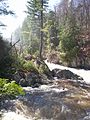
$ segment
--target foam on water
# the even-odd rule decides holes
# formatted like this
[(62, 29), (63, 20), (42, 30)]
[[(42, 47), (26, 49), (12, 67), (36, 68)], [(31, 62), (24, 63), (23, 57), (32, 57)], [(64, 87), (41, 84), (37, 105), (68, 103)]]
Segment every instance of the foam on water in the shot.
[(14, 112), (6, 112), (8, 113), (4, 113), (2, 119), (3, 120), (32, 120), (32, 118), (27, 118), (23, 115), (18, 114)]
[(47, 59), (45, 62), (48, 66), (50, 70), (57, 69), (55, 68), (60, 69), (65, 70), (63, 69), (69, 70), (74, 73), (80, 76), (84, 79), (85, 82), (90, 84), (90, 70), (78, 69), (67, 67), (56, 64), (51, 63), (47, 62)]

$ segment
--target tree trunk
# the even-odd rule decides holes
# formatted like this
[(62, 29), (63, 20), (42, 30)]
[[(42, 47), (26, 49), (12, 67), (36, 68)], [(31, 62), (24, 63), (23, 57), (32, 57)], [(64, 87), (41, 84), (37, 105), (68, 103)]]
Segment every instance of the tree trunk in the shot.
[(43, 28), (43, 0), (41, 0), (41, 10), (42, 8), (41, 12), (41, 16), (40, 27), (41, 31), (40, 36), (40, 46), (39, 50), (40, 48), (39, 53), (40, 51), (39, 56), (41, 60), (42, 58), (42, 54), (43, 42), (43, 30), (42, 32)]

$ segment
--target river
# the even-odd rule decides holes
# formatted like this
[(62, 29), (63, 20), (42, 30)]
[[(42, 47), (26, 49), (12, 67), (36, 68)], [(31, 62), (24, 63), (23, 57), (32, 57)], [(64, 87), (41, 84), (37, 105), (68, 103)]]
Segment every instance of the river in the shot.
[(64, 69), (69, 70), (74, 73), (82, 77), (86, 83), (90, 84), (90, 70), (79, 69), (67, 67), (60, 65), (47, 62), (47, 59), (45, 62), (48, 66), (50, 70), (56, 69), (56, 68), (64, 70)]

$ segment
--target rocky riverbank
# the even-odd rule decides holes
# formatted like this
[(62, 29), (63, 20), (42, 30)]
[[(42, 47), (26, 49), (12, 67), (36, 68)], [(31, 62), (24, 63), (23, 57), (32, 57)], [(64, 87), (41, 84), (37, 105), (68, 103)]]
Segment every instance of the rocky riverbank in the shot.
[[(49, 71), (50, 75), (48, 74), (50, 76), (52, 75), (51, 79), (48, 78), (46, 74), (42, 74), (42, 78), (40, 74), (32, 72), (26, 73), (24, 79), (30, 82), (30, 85), (33, 81), (33, 85), (31, 86), (23, 87), (23, 88), (25, 92), (25, 96), (19, 96), (14, 100), (7, 100), (3, 101), (0, 107), (1, 113), (0, 112), (1, 118), (1, 120), (89, 120), (90, 118), (90, 85), (85, 82), (82, 77), (72, 72), (68, 69), (64, 69), (64, 70), (59, 66), (57, 70), (57, 68)], [(15, 74), (18, 76), (15, 78), (21, 78), (19, 79), (20, 81), (23, 77), (22, 74)]]
[[(23, 119), (21, 120), (41, 120), (89, 120), (90, 118), (90, 86), (84, 83), (76, 82), (72, 80), (55, 80), (57, 81), (53, 81), (53, 83), (48, 85), (42, 85), (38, 88), (26, 87), (24, 87), (26, 94), (25, 96), (19, 96), (16, 100), (12, 101), (8, 101), (4, 103), (4, 107), (2, 111), (7, 111), (7, 113), (4, 113), (3, 116), (2, 120), (20, 120), (19, 117)], [(13, 117), (10, 117), (10, 112), (13, 114)]]

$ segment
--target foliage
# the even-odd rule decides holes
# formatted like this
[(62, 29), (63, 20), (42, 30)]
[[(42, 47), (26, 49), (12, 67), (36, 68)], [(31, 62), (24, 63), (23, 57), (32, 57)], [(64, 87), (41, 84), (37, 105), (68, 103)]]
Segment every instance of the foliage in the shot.
[(71, 21), (71, 18), (69, 18), (65, 26), (64, 24), (60, 29), (60, 46), (61, 52), (64, 54), (61, 54), (61, 56), (62, 60), (67, 62), (68, 64), (72, 64), (71, 63), (75, 58), (76, 57), (77, 57), (79, 51), (78, 40), (79, 30), (80, 32), (79, 28), (75, 25), (74, 21)]
[(34, 71), (38, 72), (38, 71), (33, 62), (31, 61), (27, 61), (23, 66), (24, 70), (25, 70), (29, 72), (31, 71), (32, 73), (33, 71), (36, 72)]
[(27, 5), (27, 12), (28, 14), (23, 23), (21, 30), (21, 46), (23, 46), (22, 52), (23, 54), (23, 51), (27, 51), (27, 53), (37, 55), (40, 57), (41, 52), (43, 56), (43, 57), (47, 58), (46, 54), (53, 52), (52, 50), (58, 51), (62, 60), (62, 62), (67, 62), (65, 63), (71, 64), (71, 63), (76, 66), (83, 66), (89, 64), (90, 54), (90, 41), (90, 37), (89, 30), (90, 32), (89, 17), (89, 11), (90, 1), (88, 0), (84, 1), (86, 0), (77, 1), (79, 0), (63, 0), (58, 4), (56, 5), (54, 10), (47, 11), (48, 0), (28, 0)]
[[(7, 1), (9, 0), (0, 0), (0, 15), (10, 15), (8, 14), (14, 15), (15, 14), (11, 9), (10, 11)], [(0, 27), (6, 27), (6, 25), (2, 23), (4, 22), (0, 20)], [(2, 33), (0, 30), (0, 35)]]
[(23, 64), (24, 66), (25, 60), (22, 58), (24, 57), (18, 56), (14, 64), (14, 68), (15, 66), (16, 70), (23, 69)]
[[(33, 15), (35, 18), (35, 16), (39, 16), (40, 15), (40, 11), (45, 11), (46, 9), (47, 6), (48, 8), (48, 0), (31, 0), (33, 1), (28, 0), (28, 2), (26, 3), (28, 3), (27, 7), (28, 11), (26, 12), (30, 15)], [(43, 7), (42, 5), (43, 3)]]
[(9, 72), (10, 74), (14, 71), (12, 71), (13, 65), (15, 62), (15, 57), (12, 56), (11, 50), (11, 46), (9, 42), (2, 39), (4, 38), (0, 37), (0, 77), (6, 77), (7, 79)]
[(9, 5), (8, 7), (6, 0), (0, 0), (0, 15), (3, 14), (7, 15), (10, 14), (14, 14), (13, 11), (12, 11), (8, 9)]
[[(48, 0), (34, 0), (26, 2), (28, 3), (27, 8), (27, 13), (31, 16), (33, 16), (31, 17), (35, 19), (38, 18), (39, 20), (40, 34), (40, 38), (39, 51), (39, 55), (41, 59), (42, 57), (43, 43), (44, 42), (43, 39), (44, 36), (43, 31), (44, 15), (44, 13), (46, 10), (48, 2)], [(33, 22), (33, 19), (32, 20)]]
[(45, 47), (43, 48), (48, 50), (48, 52), (55, 48), (57, 48), (55, 47), (59, 45), (59, 39), (57, 37), (58, 33), (58, 29), (57, 24), (55, 13), (54, 11), (49, 11), (49, 12), (45, 14), (44, 26), (43, 30), (44, 34), (44, 38), (45, 46)]
[(23, 44), (22, 45), (23, 49), (24, 47), (28, 53), (33, 54), (37, 51), (39, 51), (39, 47), (40, 39), (39, 41), (40, 37), (40, 33), (39, 20), (37, 19), (33, 19), (33, 22), (31, 19), (33, 18), (28, 16), (24, 21), (21, 29), (21, 41)]
[(11, 81), (9, 84), (8, 80), (9, 81), (8, 79), (4, 79), (0, 78), (0, 96), (1, 98), (6, 96), (7, 97), (11, 98), (15, 97), (19, 95), (24, 95), (24, 91), (23, 91), (22, 87), (16, 84), (15, 81)]
[(33, 54), (38, 51), (39, 51), (39, 41), (37, 37), (36, 36), (32, 39), (31, 44), (31, 46), (28, 51), (28, 53)]
[(49, 73), (50, 71), (47, 65), (42, 61), (39, 67), (39, 72), (45, 74)]

